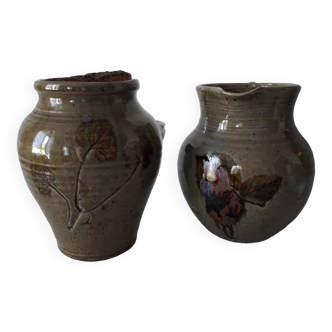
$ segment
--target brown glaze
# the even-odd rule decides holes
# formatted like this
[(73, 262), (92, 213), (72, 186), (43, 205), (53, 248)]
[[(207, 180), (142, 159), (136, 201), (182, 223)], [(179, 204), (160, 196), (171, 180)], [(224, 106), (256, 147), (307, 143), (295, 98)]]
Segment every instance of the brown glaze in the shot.
[[(162, 140), (164, 133), (163, 123), (155, 121), (139, 104), (136, 98), (139, 82), (135, 80), (95, 82), (61, 79), (35, 81), (35, 88), (39, 95), (39, 100), (34, 110), (23, 122), (18, 135), (18, 151), (23, 172), (30, 190), (39, 204), (50, 224), (56, 237), (60, 250), (66, 255), (79, 260), (99, 260), (113, 257), (127, 250), (135, 243), (137, 232), (142, 214), (158, 173), (161, 157)], [(105, 76), (105, 73), (97, 74), (93, 77)]]
[(311, 149), (295, 126), (293, 119), (293, 109), (301, 86), (293, 84), (250, 84), (208, 84), (197, 87), (202, 113), (198, 125), (184, 142), (180, 150), (178, 162), (179, 179), (185, 197), (191, 209), (206, 228), (219, 237), (238, 242), (255, 242), (267, 239), (286, 227), (300, 212), (308, 199), (314, 179), (314, 161)]

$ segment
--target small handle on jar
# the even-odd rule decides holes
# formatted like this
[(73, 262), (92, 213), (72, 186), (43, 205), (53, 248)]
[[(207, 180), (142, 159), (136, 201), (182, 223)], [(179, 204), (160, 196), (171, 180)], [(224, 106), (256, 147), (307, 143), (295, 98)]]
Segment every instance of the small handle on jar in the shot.
[(156, 121), (159, 127), (160, 132), (162, 137), (163, 140), (165, 136), (165, 123), (161, 121), (157, 121), (159, 120)]

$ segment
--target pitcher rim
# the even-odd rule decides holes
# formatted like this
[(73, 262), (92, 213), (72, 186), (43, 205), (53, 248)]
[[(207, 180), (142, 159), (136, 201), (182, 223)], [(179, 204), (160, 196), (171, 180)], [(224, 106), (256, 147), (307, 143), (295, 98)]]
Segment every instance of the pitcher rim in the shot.
[[(216, 92), (232, 96), (244, 96), (252, 93), (259, 90), (264, 89), (274, 89), (272, 90), (278, 89), (283, 90), (294, 89), (299, 91), (302, 87), (298, 84), (292, 83), (260, 83), (251, 82), (247, 83), (213, 83), (201, 84), (196, 86), (196, 90), (199, 91), (207, 90), (212, 92)], [(235, 91), (230, 91), (230, 89), (235, 89)], [(244, 91), (237, 91), (242, 90)]]

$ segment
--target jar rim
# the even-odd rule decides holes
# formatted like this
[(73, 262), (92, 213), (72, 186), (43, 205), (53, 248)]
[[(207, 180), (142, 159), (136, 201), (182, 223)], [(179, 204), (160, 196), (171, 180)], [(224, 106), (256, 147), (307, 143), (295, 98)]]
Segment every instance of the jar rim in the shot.
[(108, 82), (89, 82), (69, 81), (54, 79), (39, 79), (34, 82), (34, 87), (37, 92), (43, 92), (47, 93), (58, 92), (65, 93), (63, 92), (72, 93), (98, 93), (102, 94), (109, 93), (117, 93), (121, 92), (134, 91), (139, 89), (140, 85), (138, 79), (133, 79), (120, 81)]

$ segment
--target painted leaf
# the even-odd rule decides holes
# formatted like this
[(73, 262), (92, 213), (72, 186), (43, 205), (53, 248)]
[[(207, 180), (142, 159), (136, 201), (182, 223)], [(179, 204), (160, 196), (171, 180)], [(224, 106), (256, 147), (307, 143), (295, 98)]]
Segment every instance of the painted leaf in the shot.
[(243, 182), (241, 186), (240, 193), (241, 198), (248, 202), (260, 205), (264, 205), (267, 202), (272, 199), (274, 195), (278, 192), (282, 181), (282, 177), (278, 176), (256, 175)]
[(111, 125), (107, 120), (99, 119), (94, 119), (90, 121), (82, 123), (77, 129), (76, 134), (76, 141), (82, 149), (88, 153), (95, 152), (95, 156), (100, 162), (109, 161), (116, 157), (116, 140), (115, 135), (113, 129)]
[(33, 165), (31, 168), (32, 174), (32, 179), (37, 188), (42, 195), (50, 195), (52, 192), (52, 186), (54, 186), (55, 176), (51, 168), (44, 166), (37, 165)]

